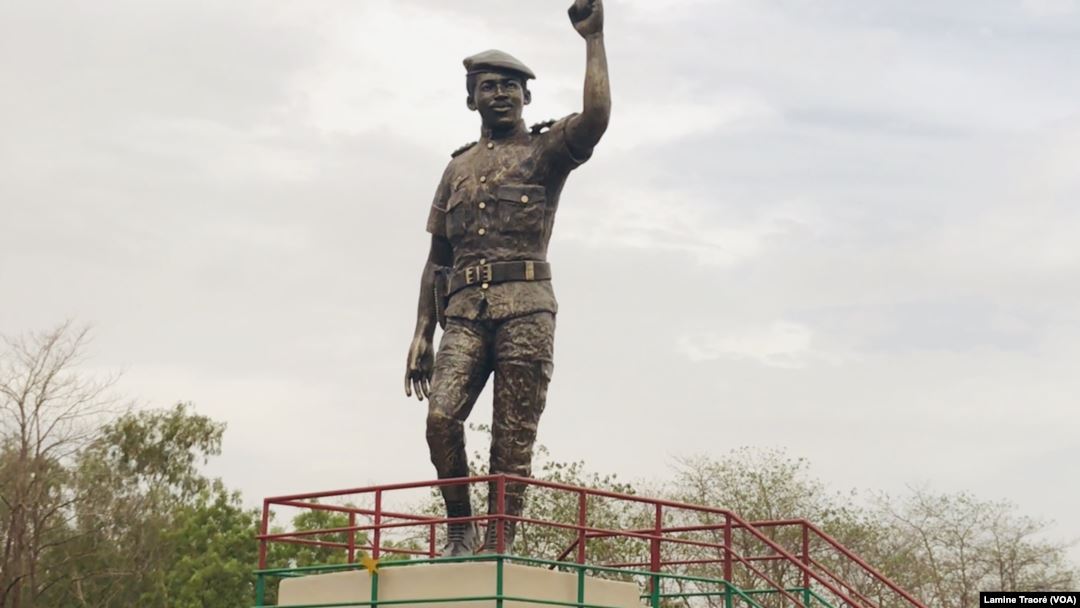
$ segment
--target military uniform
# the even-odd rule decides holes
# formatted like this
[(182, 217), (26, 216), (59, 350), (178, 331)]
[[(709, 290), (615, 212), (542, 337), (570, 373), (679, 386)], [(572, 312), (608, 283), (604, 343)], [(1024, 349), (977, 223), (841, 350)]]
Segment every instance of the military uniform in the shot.
[[(523, 122), (507, 136), (494, 138), (486, 131), (480, 140), (455, 152), (440, 181), (427, 223), (427, 231), (450, 241), (454, 264), (446, 272), (449, 297), (444, 313), (447, 320), (435, 362), (427, 423), (427, 437), (433, 462), (441, 479), (468, 475), (463, 426), (490, 374), (495, 374), (490, 472), (530, 476), (533, 445), (552, 370), (556, 304), (546, 255), (561, 192), (569, 173), (586, 160), (592, 151), (573, 150), (566, 137), (567, 118), (526, 129)], [(446, 487), (443, 491), (450, 517), (469, 515), (468, 493), (465, 487)], [(521, 484), (507, 484), (507, 513), (521, 514), (524, 490)], [(489, 494), (489, 512), (495, 510), (495, 491)], [(508, 539), (513, 539), (513, 526), (508, 526)]]

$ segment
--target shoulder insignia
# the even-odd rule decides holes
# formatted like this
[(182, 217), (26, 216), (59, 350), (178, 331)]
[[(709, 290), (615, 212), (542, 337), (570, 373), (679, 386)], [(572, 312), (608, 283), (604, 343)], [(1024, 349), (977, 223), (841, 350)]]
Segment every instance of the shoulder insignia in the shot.
[(477, 141), (473, 141), (462, 146), (452, 152), (451, 157), (456, 157), (463, 153), (471, 148), (476, 145)]
[(555, 119), (553, 119), (537, 123), (531, 126), (531, 132), (533, 135), (542, 133), (553, 125), (557, 122)]

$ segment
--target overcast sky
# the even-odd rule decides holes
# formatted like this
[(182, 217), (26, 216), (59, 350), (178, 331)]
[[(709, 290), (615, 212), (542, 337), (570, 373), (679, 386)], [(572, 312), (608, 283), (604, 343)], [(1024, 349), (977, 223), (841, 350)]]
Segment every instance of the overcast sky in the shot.
[[(1080, 537), (1080, 243), (1080, 2), (1076, 0), (607, 0), (607, 35), (614, 107), (609, 134), (565, 188), (550, 252), (560, 304), (555, 373), (539, 439), (560, 460), (586, 459), (592, 469), (631, 478), (664, 479), (675, 456), (703, 453), (717, 457), (736, 446), (780, 447), (811, 461), (816, 473), (835, 487), (899, 492), (914, 484), (1014, 501), (1028, 514), (1058, 519), (1061, 537)], [(564, 0), (128, 1), (0, 0), (0, 334), (48, 328), (67, 318), (95, 326), (88, 371), (123, 370), (119, 390), (145, 408), (192, 400), (200, 412), (229, 423), (223, 454), (210, 468), (253, 502), (267, 495), (434, 477), (424, 437), (425, 406), (404, 398), (402, 380), (428, 238), (424, 228), (431, 196), (451, 151), (478, 136), (479, 118), (465, 108), (462, 57), (491, 47), (510, 51), (538, 73), (525, 119), (533, 123), (580, 109), (585, 46), (566, 20)], [(484, 394), (472, 420), (490, 419), (490, 393)]]

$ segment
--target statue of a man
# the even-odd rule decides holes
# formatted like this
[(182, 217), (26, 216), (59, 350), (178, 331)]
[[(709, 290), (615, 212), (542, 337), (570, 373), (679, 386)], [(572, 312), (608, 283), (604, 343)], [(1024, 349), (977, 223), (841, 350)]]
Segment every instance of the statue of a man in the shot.
[[(489, 472), (529, 476), (535, 437), (553, 367), (553, 344), (557, 307), (546, 253), (560, 196), (569, 173), (587, 160), (609, 124), (610, 94), (603, 34), (602, 0), (577, 0), (568, 12), (574, 28), (587, 41), (583, 111), (527, 129), (522, 118), (523, 107), (532, 101), (527, 81), (536, 76), (527, 66), (505, 52), (490, 50), (465, 59), (468, 108), (481, 116), (481, 139), (456, 151), (441, 178), (426, 227), (432, 235), (429, 258), (423, 269), (414, 337), (408, 353), (404, 392), (428, 399), (427, 436), (432, 461), (440, 479), (468, 476), (463, 425), (489, 376), (494, 373), (494, 399)], [(472, 554), (481, 541), (469, 523), (450, 523), (444, 556)], [(472, 516), (468, 489), (462, 485), (442, 488), (448, 518)], [(504, 501), (508, 515), (521, 515), (524, 502), (524, 484), (509, 483)], [(480, 551), (495, 552), (497, 526), (488, 524)], [(445, 325), (437, 356), (433, 356), (432, 343), (436, 321)], [(504, 529), (505, 548), (513, 541), (515, 526), (509, 521)], [(496, 512), (496, 493), (490, 488), (488, 513)]]

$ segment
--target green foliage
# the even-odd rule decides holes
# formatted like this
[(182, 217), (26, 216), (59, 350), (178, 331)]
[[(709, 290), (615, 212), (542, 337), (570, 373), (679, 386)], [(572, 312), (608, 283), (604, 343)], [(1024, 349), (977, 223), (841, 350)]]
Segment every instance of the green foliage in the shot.
[[(347, 564), (347, 552), (340, 548), (316, 546), (308, 544), (276, 542), (271, 544), (267, 559), (269, 567), (301, 567), (317, 565)], [(309, 510), (301, 512), (293, 517), (287, 530), (281, 527), (272, 527), (272, 533), (276, 534), (349, 527), (348, 515), (343, 513), (319, 510)], [(345, 532), (298, 537), (301, 540), (320, 542), (347, 544), (349, 535)], [(359, 546), (367, 543), (367, 535), (358, 532), (356, 543)]]
[[(99, 438), (79, 454), (74, 466), (78, 476), (73, 489), (80, 498), (73, 506), (76, 539), (71, 548), (84, 557), (72, 561), (74, 588), (69, 591), (81, 605), (107, 607), (137, 605), (148, 607), (173, 606), (182, 597), (190, 605), (199, 605), (196, 599), (210, 593), (200, 581), (211, 577), (211, 564), (222, 567), (212, 594), (238, 601), (251, 595), (250, 572), (246, 582), (238, 579), (238, 565), (255, 559), (254, 542), (240, 543), (240, 537), (254, 537), (253, 516), (239, 508), (239, 498), (228, 493), (220, 483), (203, 476), (197, 466), (219, 452), (224, 426), (192, 413), (188, 404), (179, 404), (170, 410), (127, 413), (105, 426)], [(190, 561), (195, 559), (211, 560), (200, 566)], [(201, 552), (195, 556), (186, 551), (196, 548)]]
[(123, 480), (129, 489), (150, 491), (162, 499), (190, 500), (208, 487), (211, 481), (200, 474), (198, 466), (206, 463), (209, 457), (220, 454), (225, 425), (189, 412), (190, 404), (180, 403), (170, 410), (130, 413), (105, 426), (101, 438), (84, 453), (84, 460), (95, 459), (107, 466), (115, 479)]
[(257, 560), (257, 545), (255, 534), (257, 517), (254, 511), (242, 509), (239, 494), (227, 492), (220, 482), (215, 482), (210, 489), (202, 491), (193, 503), (180, 508), (174, 515), (171, 527), (163, 536), (163, 541), (171, 550), (172, 556), (164, 575), (165, 596), (162, 603), (172, 608), (202, 608), (208, 606), (243, 606), (254, 596), (253, 565)]
[[(36, 486), (53, 495), (49, 501), (37, 500), (36, 507), (53, 509), (55, 524), (37, 534), (45, 549), (36, 553), (33, 570), (51, 584), (35, 585), (36, 595), (11, 598), (0, 606), (16, 608), (35, 606), (68, 606), (102, 608), (191, 608), (207, 606), (241, 606), (250, 603), (254, 592), (252, 567), (257, 559), (255, 513), (242, 508), (239, 496), (226, 490), (220, 481), (207, 479), (198, 468), (209, 456), (219, 453), (224, 426), (192, 413), (185, 403), (168, 410), (127, 413), (102, 427), (94, 440), (76, 450), (65, 460), (39, 459)], [(16, 483), (8, 463), (16, 462), (9, 442), (0, 451), (0, 489)]]

